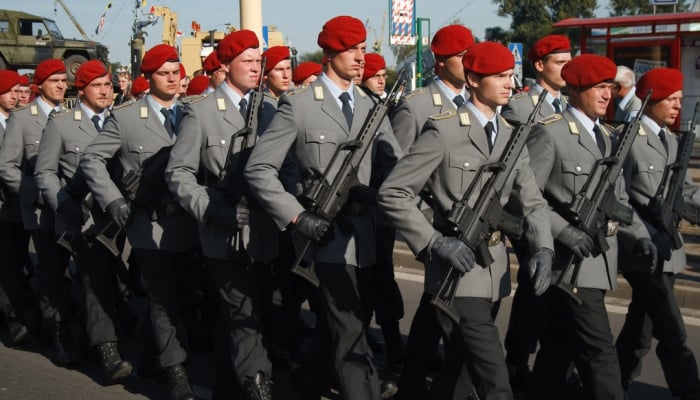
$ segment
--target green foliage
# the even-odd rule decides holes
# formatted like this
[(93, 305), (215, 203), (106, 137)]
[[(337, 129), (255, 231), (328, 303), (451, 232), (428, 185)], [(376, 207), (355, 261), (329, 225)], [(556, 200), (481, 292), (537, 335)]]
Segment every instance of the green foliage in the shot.
[[(629, 15), (652, 14), (655, 8), (651, 5), (649, 0), (611, 0), (609, 6), (610, 16), (622, 16)], [(674, 7), (669, 5), (657, 6), (656, 11), (657, 14), (674, 12)], [(680, 0), (675, 8), (676, 11), (687, 11), (690, 7), (687, 1), (683, 0)]]
[(298, 63), (301, 63), (306, 61), (310, 61), (318, 63), (320, 63), (323, 56), (323, 54), (322, 50), (318, 50), (318, 51), (310, 53), (309, 52), (301, 54), (298, 57)]

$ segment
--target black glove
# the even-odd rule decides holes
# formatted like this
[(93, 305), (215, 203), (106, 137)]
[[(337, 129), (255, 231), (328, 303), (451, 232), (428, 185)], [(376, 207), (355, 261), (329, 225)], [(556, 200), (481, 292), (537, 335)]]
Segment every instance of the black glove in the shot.
[(652, 236), (652, 240), (656, 247), (659, 259), (659, 260), (663, 260), (670, 261), (672, 254), (672, 247), (670, 239), (666, 233), (659, 231), (654, 235)]
[(296, 222), (294, 224), (294, 229), (302, 235), (311, 240), (316, 242), (325, 243), (332, 239), (333, 233), (333, 229), (331, 223), (322, 217), (309, 211), (303, 211), (297, 218)]
[(82, 204), (79, 203), (71, 199), (68, 199), (59, 204), (57, 211), (57, 214), (61, 216), (67, 224), (71, 225), (69, 226), (79, 227), (83, 225), (87, 219), (87, 217)]
[(130, 216), (131, 211), (129, 205), (124, 198), (118, 198), (110, 203), (107, 207), (108, 212), (110, 213), (115, 223), (120, 227), (125, 226)]
[(648, 238), (639, 238), (634, 244), (634, 252), (641, 255), (645, 256), (649, 262), (649, 270), (652, 274), (656, 272), (657, 262), (657, 249), (653, 242)]
[(581, 230), (571, 225), (568, 225), (560, 232), (556, 239), (572, 251), (577, 258), (583, 259), (589, 256), (594, 248), (594, 243), (591, 237)]
[(453, 267), (463, 273), (467, 273), (473, 269), (475, 262), (475, 257), (473, 252), (465, 243), (458, 239), (453, 237), (440, 235), (435, 239), (430, 247), (431, 256), (437, 259), (439, 263)]
[(539, 248), (531, 258), (528, 264), (530, 278), (535, 294), (538, 296), (542, 295), (548, 288), (551, 282), (552, 268), (554, 253), (551, 249), (545, 248)]

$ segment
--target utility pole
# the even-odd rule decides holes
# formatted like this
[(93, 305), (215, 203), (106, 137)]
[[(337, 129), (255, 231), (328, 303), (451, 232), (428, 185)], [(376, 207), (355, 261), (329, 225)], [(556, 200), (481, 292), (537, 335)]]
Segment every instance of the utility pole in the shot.
[(422, 23), (425, 20), (428, 24), (428, 35), (430, 35), (430, 18), (416, 18), (416, 31), (417, 35), (416, 52), (416, 87), (423, 87), (423, 54), (422, 56), (423, 48)]

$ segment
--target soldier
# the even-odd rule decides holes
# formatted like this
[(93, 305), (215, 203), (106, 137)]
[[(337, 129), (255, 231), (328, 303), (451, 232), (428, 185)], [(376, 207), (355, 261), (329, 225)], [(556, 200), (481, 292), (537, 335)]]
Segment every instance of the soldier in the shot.
[[(3, 256), (3, 265), (0, 269), (0, 310), (8, 327), (10, 335), (10, 340), (13, 345), (21, 345), (27, 338), (28, 330), (24, 323), (20, 313), (21, 295), (19, 287), (18, 269), (16, 265), (23, 263), (25, 257), (26, 249), (21, 239), (24, 235), (16, 196), (6, 189), (4, 184), (0, 184), (0, 252)], [(10, 114), (15, 108), (18, 102), (17, 92), (19, 88), (20, 78), (16, 71), (6, 70), (0, 70), (0, 145), (4, 136)]]
[(291, 86), (292, 71), (290, 54), (288, 46), (273, 46), (266, 50), (262, 55), (266, 60), (266, 64), (264, 74), (264, 82), (267, 88), (267, 92), (275, 98), (278, 98), (289, 90)]
[(149, 92), (150, 88), (149, 87), (150, 85), (147, 79), (142, 75), (133, 80), (131, 88), (131, 93), (134, 99), (141, 99), (145, 94)]
[[(229, 34), (220, 42), (216, 50), (227, 79), (211, 94), (193, 101), (186, 109), (179, 137), (172, 151), (166, 174), (169, 187), (185, 210), (192, 214), (198, 222), (202, 249), (207, 261), (207, 265), (220, 295), (227, 340), (226, 347), (238, 382), (244, 390), (246, 399), (270, 399), (272, 366), (263, 343), (259, 306), (262, 294), (262, 277), (266, 267), (277, 255), (277, 242), (269, 239), (279, 233), (259, 208), (252, 212), (249, 203), (254, 200), (247, 191), (241, 174), (245, 161), (241, 148), (243, 138), (239, 137), (230, 156), (235, 157), (231, 163), (240, 169), (224, 171), (232, 176), (225, 182), (225, 187), (217, 184), (226, 161), (233, 133), (245, 128), (251, 91), (256, 88), (260, 79), (261, 56), (257, 36), (251, 30), (240, 30)], [(260, 114), (260, 121), (270, 121), (276, 109), (264, 101)], [(202, 173), (210, 177), (209, 184), (198, 182), (197, 176)], [(266, 123), (261, 123), (259, 128), (264, 129)]]
[(309, 85), (316, 80), (318, 76), (322, 73), (322, 65), (315, 62), (308, 61), (299, 64), (294, 70), (292, 80), (295, 86), (300, 86)]
[(194, 96), (198, 95), (203, 94), (209, 85), (209, 78), (204, 75), (198, 75), (193, 78), (189, 83), (188, 88), (187, 86), (186, 96)]
[(629, 67), (619, 64), (612, 89), (613, 102), (614, 108), (614, 121), (625, 122), (633, 118), (640, 110), (642, 103), (641, 99), (636, 95), (635, 76), (634, 72)]
[[(111, 255), (104, 246), (98, 245), (94, 240), (94, 228), (89, 239), (82, 236), (82, 227), (90, 227), (93, 223), (86, 221), (89, 211), (83, 204), (87, 193), (77, 194), (80, 177), (76, 176), (80, 154), (98, 133), (105, 118), (113, 97), (113, 89), (108, 71), (100, 60), (92, 60), (81, 65), (76, 72), (75, 87), (78, 91), (79, 105), (72, 110), (57, 114), (47, 123), (36, 160), (35, 179), (44, 199), (56, 216), (55, 232), (58, 237), (71, 242), (74, 258), (78, 266), (85, 294), (86, 329), (90, 346), (96, 348), (101, 360), (102, 373), (108, 383), (128, 376), (132, 370), (132, 364), (122, 360), (117, 347), (117, 338), (113, 321), (115, 308), (115, 271), (109, 269), (113, 264)], [(106, 218), (98, 208), (92, 214), (99, 218)]]
[[(397, 107), (390, 112), (391, 123), (403, 151), (407, 152), (420, 133), (429, 116), (456, 109), (465, 102), (468, 96), (462, 61), (462, 56), (475, 44), (471, 31), (462, 25), (449, 25), (437, 31), (431, 43), (431, 49), (435, 55), (436, 63), (435, 69), (437, 77), (426, 88), (419, 88), (404, 97)], [(427, 395), (426, 379), (429, 366), (436, 358), (438, 347), (442, 334), (435, 316), (435, 310), (429, 303), (432, 295), (424, 291), (412, 322), (406, 345), (406, 360), (399, 384), (401, 399), (425, 399)], [(429, 208), (426, 204), (421, 207)]]
[[(306, 209), (286, 190), (277, 176), (287, 153), (291, 150), (298, 161), (300, 180), (307, 185), (323, 175), (337, 146), (357, 136), (374, 102), (360, 89), (355, 87), (352, 81), (358, 75), (366, 47), (366, 31), (361, 20), (348, 16), (339, 16), (327, 21), (318, 37), (318, 43), (328, 60), (327, 69), (316, 82), (281, 97), (275, 117), (253, 150), (245, 170), (245, 176), (251, 188), (279, 228), (293, 230), (298, 235), (295, 239), (309, 240), (314, 243), (306, 254), (305, 261), (314, 263), (319, 280), (322, 305), (315, 340), (310, 354), (321, 359), (306, 363), (297, 375), (302, 391), (311, 398), (318, 398), (330, 386), (332, 377), (336, 378), (339, 392), (344, 399), (378, 399), (381, 394), (378, 376), (363, 329), (363, 314), (358, 291), (356, 268), (373, 265), (375, 256), (371, 215), (362, 199), (352, 200), (342, 213), (343, 228)], [(372, 159), (366, 156), (360, 168), (359, 179), (364, 185), (369, 184)], [(378, 133), (378, 139), (397, 147), (387, 120)], [(389, 395), (396, 391), (394, 386), (383, 393)], [(328, 171), (328, 180), (334, 179), (334, 171)]]
[(180, 87), (178, 93), (178, 97), (182, 97), (186, 96), (187, 89), (190, 82), (190, 78), (186, 75), (186, 71), (184, 66), (181, 62), (180, 67), (180, 74), (181, 78), (180, 83)]
[[(426, 265), (426, 291), (434, 295), (448, 268), (453, 267), (465, 274), (459, 283), (453, 305), (460, 319), (459, 324), (441, 321), (450, 338), (452, 349), (458, 351), (460, 359), (472, 375), (479, 398), (489, 399), (513, 399), (497, 329), (494, 322), (498, 301), (510, 293), (507, 254), (503, 238), (495, 231), (489, 240), (489, 249), (494, 261), (491, 265), (476, 266), (473, 252), (465, 243), (437, 229), (455, 202), (460, 201), (472, 180), (481, 178), (475, 174), (481, 164), (499, 159), (507, 144), (513, 128), (498, 113), (497, 108), (507, 103), (512, 85), (514, 58), (508, 49), (494, 41), (475, 44), (463, 57), (463, 66), (470, 92), (470, 100), (456, 111), (452, 110), (431, 117), (409, 152), (398, 164), (380, 188), (378, 197), (380, 205), (411, 249)], [(547, 271), (551, 269), (553, 243), (548, 231), (540, 229), (549, 227), (545, 203), (534, 184), (534, 177), (527, 164), (528, 156), (525, 150), (518, 161), (499, 202), (505, 206), (511, 191), (519, 198), (530, 227), (539, 227), (530, 231), (531, 248), (536, 249), (529, 266), (538, 285), (548, 285)], [(417, 206), (423, 187), (429, 187), (433, 197), (434, 222), (429, 221)], [(475, 201), (479, 193), (474, 193), (471, 201)]]
[(367, 91), (376, 95), (381, 99), (385, 99), (386, 95), (385, 89), (387, 76), (386, 67), (386, 63), (383, 57), (379, 54), (374, 53), (370, 53), (365, 55), (365, 65), (363, 73), (362, 82), (363, 87), (367, 89)]
[[(548, 35), (537, 41), (528, 53), (528, 59), (532, 62), (536, 77), (535, 83), (530, 90), (511, 97), (508, 104), (503, 109), (501, 115), (509, 121), (525, 122), (536, 105), (543, 90), (549, 91), (540, 109), (537, 119), (541, 119), (565, 109), (567, 104), (566, 97), (560, 92), (567, 85), (561, 76), (561, 68), (571, 60), (571, 47), (568, 37), (561, 35)], [(504, 345), (507, 351), (506, 360), (513, 389), (517, 391), (525, 391), (532, 376), (528, 365), (529, 355), (535, 353), (537, 346), (537, 335), (540, 324), (533, 323), (540, 313), (537, 307), (536, 295), (530, 282), (530, 277), (526, 268), (519, 268), (517, 276), (518, 285), (515, 293)], [(511, 242), (517, 256), (519, 265), (523, 266), (528, 264), (530, 255), (526, 241), (511, 238)]]
[[(108, 211), (116, 225), (124, 227), (133, 252), (140, 267), (149, 299), (149, 315), (154, 335), (159, 364), (167, 373), (172, 398), (177, 400), (194, 399), (184, 365), (187, 342), (183, 325), (179, 317), (178, 302), (187, 284), (181, 280), (187, 273), (191, 260), (190, 254), (197, 244), (194, 221), (177, 204), (168, 191), (162, 174), (168, 158), (168, 150), (175, 143), (177, 128), (182, 117), (182, 107), (175, 101), (180, 79), (179, 59), (175, 48), (162, 44), (151, 48), (143, 58), (141, 69), (150, 83), (150, 92), (142, 99), (114, 109), (100, 132), (86, 148), (81, 157), (80, 166), (86, 181), (100, 207)], [(120, 189), (126, 176), (137, 172), (143, 172), (132, 203), (128, 203)], [(115, 157), (123, 170), (111, 177), (106, 163)]]
[[(673, 250), (670, 245), (670, 239), (658, 224), (660, 216), (650, 210), (649, 206), (665, 176), (664, 169), (676, 161), (679, 150), (679, 142), (669, 129), (679, 115), (683, 93), (683, 74), (676, 69), (656, 68), (643, 75), (637, 84), (637, 97), (645, 96), (648, 90), (654, 90), (643, 112), (642, 125), (623, 170), (630, 201), (644, 221), (649, 234), (659, 250), (659, 273), (651, 274), (642, 268), (644, 261), (630, 251), (631, 247), (626, 236), (620, 238), (620, 269), (632, 288), (632, 298), (623, 327), (617, 339), (616, 346), (621, 368), (623, 389), (627, 390), (632, 380), (639, 375), (643, 358), (650, 349), (652, 336), (658, 340), (656, 351), (671, 393), (683, 400), (700, 399), (700, 385), (695, 357), (687, 344), (687, 335), (673, 291), (676, 274), (683, 271), (687, 264), (684, 247)], [(687, 174), (682, 195), (686, 203), (696, 207), (700, 206), (700, 191)]]
[(204, 92), (208, 94), (212, 92), (224, 81), (226, 76), (225, 72), (222, 68), (222, 64), (219, 60), (216, 51), (213, 51), (206, 57), (203, 63), (203, 69), (210, 80), (209, 88)]
[(33, 100), (31, 99), (32, 93), (31, 86), (27, 75), (21, 75), (20, 78), (18, 92), (17, 90), (18, 96), (18, 101), (17, 108), (23, 107), (30, 103)]
[(50, 115), (63, 109), (62, 105), (67, 85), (67, 78), (65, 66), (61, 60), (51, 59), (40, 63), (35, 70), (34, 81), (40, 92), (39, 96), (26, 107), (13, 111), (8, 121), (4, 139), (0, 152), (0, 178), (11, 192), (18, 195), (24, 228), (30, 232), (40, 264), (39, 285), (41, 311), (45, 327), (53, 346), (54, 360), (57, 364), (64, 365), (75, 361), (77, 357), (69, 330), (69, 325), (73, 320), (72, 307), (68, 284), (64, 277), (69, 259), (69, 253), (57, 245), (54, 234), (54, 213), (46, 207), (33, 178), (35, 161), (44, 128)]
[[(540, 346), (534, 367), (530, 392), (533, 399), (561, 399), (568, 367), (572, 361), (578, 370), (586, 399), (608, 399), (621, 400), (623, 396), (619, 367), (604, 301), (605, 292), (616, 288), (617, 264), (617, 224), (609, 221), (606, 240), (611, 248), (597, 256), (590, 254), (595, 251), (593, 239), (565, 218), (566, 209), (583, 186), (597, 161), (613, 153), (609, 131), (597, 120), (604, 115), (611, 97), (610, 90), (616, 71), (615, 64), (606, 57), (586, 53), (575, 58), (562, 68), (561, 75), (566, 82), (569, 94), (569, 104), (562, 114), (554, 114), (535, 125), (528, 139), (530, 162), (540, 189), (552, 208), (550, 212), (552, 235), (555, 239), (555, 257), (553, 278), (558, 280), (569, 259), (568, 255), (573, 254), (580, 265), (580, 271), (574, 283), (580, 306), (570, 294), (559, 288), (551, 288), (543, 296), (545, 322), (540, 334)], [(655, 248), (636, 213), (631, 226), (619, 226), (619, 230), (627, 230), (634, 239), (635, 252), (643, 254), (646, 268), (653, 268)], [(623, 181), (618, 179), (615, 194), (623, 204), (627, 204)]]

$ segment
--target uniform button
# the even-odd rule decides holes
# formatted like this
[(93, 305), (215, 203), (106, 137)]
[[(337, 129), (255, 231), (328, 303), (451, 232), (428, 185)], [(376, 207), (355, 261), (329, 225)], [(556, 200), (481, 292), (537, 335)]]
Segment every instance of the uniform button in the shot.
[(81, 149), (79, 147), (75, 147), (75, 151), (77, 152)]
[(654, 170), (654, 166), (652, 165), (650, 165), (649, 168), (649, 170)]
[(470, 165), (470, 163), (468, 162), (466, 162), (462, 165), (466, 168), (468, 168)]
[(223, 139), (219, 142), (223, 145), (226, 144), (226, 140)]
[(576, 172), (581, 172), (582, 168), (580, 166), (576, 166), (575, 169)]
[(138, 150), (143, 150), (143, 149), (142, 145), (139, 145), (138, 148)]
[(36, 145), (40, 144), (40, 140), (36, 140), (35, 143)]
[(320, 135), (319, 139), (322, 140), (326, 139), (325, 138), (325, 135)]

